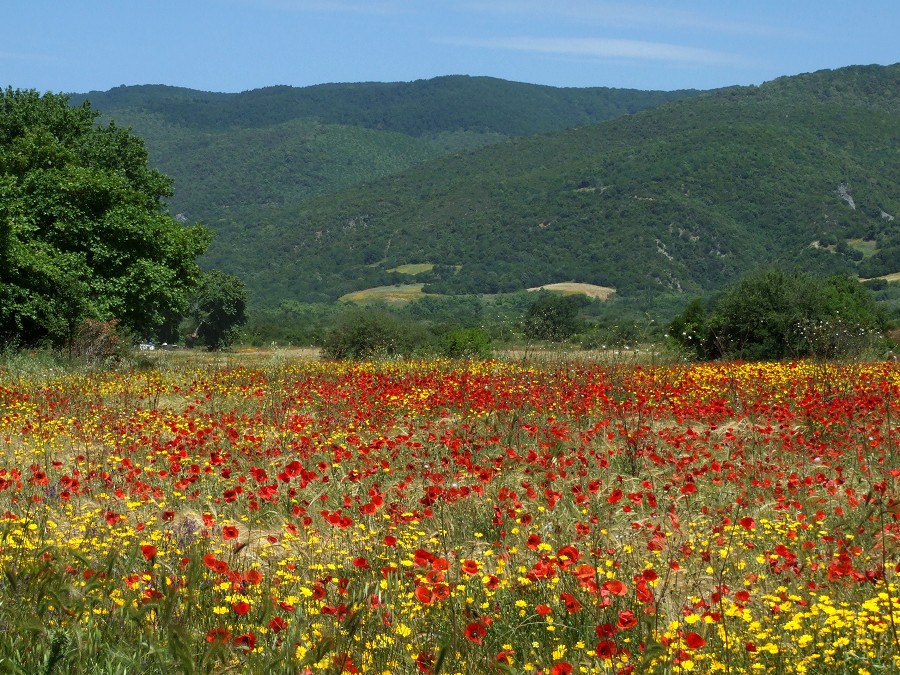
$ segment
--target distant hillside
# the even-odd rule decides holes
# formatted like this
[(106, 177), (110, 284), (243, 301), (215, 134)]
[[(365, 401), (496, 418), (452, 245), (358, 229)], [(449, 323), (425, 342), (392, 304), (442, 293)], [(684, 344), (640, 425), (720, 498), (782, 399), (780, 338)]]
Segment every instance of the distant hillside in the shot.
[[(594, 125), (512, 140), (431, 161), (356, 188), (290, 205), (232, 210), (211, 224), (221, 233), (209, 256), (209, 262), (245, 277), (257, 301), (276, 303), (282, 298), (322, 299), (389, 283), (425, 283), (425, 292), (498, 292), (570, 280), (612, 287), (621, 295), (661, 292), (696, 292), (718, 288), (750, 268), (776, 263), (833, 273), (847, 271), (873, 277), (900, 270), (900, 65), (849, 68), (781, 79), (756, 87), (737, 87), (704, 94)], [(386, 271), (409, 263), (432, 263), (434, 267), (414, 277)]]
[(602, 88), (569, 89), (526, 84), (484, 77), (450, 76), (405, 83), (328, 84), (302, 88), (276, 86), (235, 94), (212, 93), (158, 85), (119, 87), (108, 91), (70, 95), (73, 105), (87, 100), (108, 119), (131, 128), (146, 140), (152, 164), (175, 179), (175, 194), (170, 203), (172, 211), (190, 220), (212, 221), (235, 208), (280, 205), (330, 193), (405, 169), (429, 159), (511, 138), (560, 130), (627, 114), (699, 93), (693, 91), (657, 92)]

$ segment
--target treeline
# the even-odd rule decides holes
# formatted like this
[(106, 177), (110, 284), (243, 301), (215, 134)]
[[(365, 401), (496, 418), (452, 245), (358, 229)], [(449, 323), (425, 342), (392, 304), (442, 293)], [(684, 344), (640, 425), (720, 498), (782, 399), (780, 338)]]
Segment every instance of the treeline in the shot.
[(258, 346), (319, 345), (327, 358), (367, 358), (409, 356), (486, 357), (496, 349), (552, 346), (583, 350), (662, 349), (674, 357), (704, 360), (729, 359), (760, 360), (880, 358), (897, 347), (888, 330), (893, 324), (884, 304), (877, 302), (874, 292), (891, 295), (895, 308), (900, 302), (900, 284), (862, 284), (845, 274), (827, 277), (775, 268), (745, 275), (721, 291), (686, 302), (682, 296), (647, 296), (641, 303), (631, 299), (592, 300), (585, 296), (542, 291), (493, 296), (431, 296), (397, 307), (385, 303), (310, 305), (286, 302), (277, 310), (265, 310), (250, 317), (247, 338)]
[(430, 136), (457, 131), (498, 134), (505, 136), (524, 136), (564, 129), (631, 113), (699, 93), (693, 90), (671, 91), (649, 91), (600, 87), (594, 88), (563, 88), (514, 82), (494, 78), (454, 75), (410, 82), (380, 83), (376, 82), (323, 84), (306, 87), (273, 86), (234, 94), (213, 93), (166, 86), (122, 86), (108, 91), (70, 94), (76, 106), (87, 99), (97, 109), (125, 114), (129, 111), (141, 111), (154, 114), (173, 126), (211, 131), (270, 126), (300, 119), (395, 132), (411, 136)]

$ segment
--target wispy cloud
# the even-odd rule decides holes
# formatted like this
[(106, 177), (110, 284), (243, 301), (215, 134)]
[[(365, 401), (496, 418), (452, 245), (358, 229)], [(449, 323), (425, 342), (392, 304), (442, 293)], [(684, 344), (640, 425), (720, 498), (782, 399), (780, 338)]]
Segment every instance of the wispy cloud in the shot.
[(57, 63), (61, 60), (57, 57), (43, 53), (17, 52), (0, 51), (0, 61), (8, 61), (29, 62), (49, 64)]
[(667, 43), (624, 39), (545, 37), (520, 36), (481, 39), (461, 38), (448, 38), (440, 41), (461, 46), (509, 50), (574, 57), (602, 59), (624, 59), (642, 61), (666, 62), (685, 65), (747, 65), (747, 61), (739, 56), (723, 52)]
[(280, 10), (306, 12), (322, 12), (368, 14), (391, 14), (404, 13), (414, 8), (415, 4), (410, 0), (243, 0), (244, 3)]
[(557, 19), (615, 27), (639, 27), (654, 26), (674, 29), (746, 35), (764, 37), (797, 39), (810, 37), (804, 29), (777, 23), (768, 23), (741, 21), (720, 18), (715, 12), (700, 12), (673, 8), (669, 6), (631, 3), (627, 4), (596, 2), (581, 0), (559, 0), (552, 2), (533, 0), (497, 0), (488, 2), (481, 0), (471, 0), (462, 4), (457, 8), (467, 11), (512, 16), (523, 16), (540, 17), (546, 20)]

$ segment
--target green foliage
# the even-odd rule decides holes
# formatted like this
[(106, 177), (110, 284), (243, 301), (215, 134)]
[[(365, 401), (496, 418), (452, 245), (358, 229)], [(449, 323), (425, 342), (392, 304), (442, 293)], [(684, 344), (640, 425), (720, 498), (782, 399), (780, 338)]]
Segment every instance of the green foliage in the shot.
[(394, 356), (408, 352), (417, 342), (410, 324), (403, 322), (394, 315), (382, 309), (368, 308), (352, 310), (341, 316), (326, 338), (323, 345), (323, 355), (327, 358), (340, 360), (351, 359), (364, 359)]
[(191, 336), (191, 341), (198, 339), (211, 351), (222, 350), (232, 345), (239, 335), (240, 329), (246, 322), (247, 291), (243, 282), (236, 277), (217, 270), (213, 270), (203, 274), (190, 302), (190, 320), (194, 321), (195, 328)]
[(202, 262), (245, 279), (253, 306), (272, 310), (289, 298), (321, 304), (362, 288), (400, 283), (389, 270), (406, 263), (435, 262), (434, 272), (416, 276), (428, 293), (463, 294), (508, 293), (557, 281), (575, 280), (609, 286), (628, 299), (654, 294), (701, 294), (721, 289), (747, 272), (771, 263), (823, 275), (847, 274), (871, 277), (900, 271), (899, 200), (900, 156), (887, 149), (900, 146), (898, 65), (848, 68), (780, 79), (757, 87), (734, 87), (701, 94), (557, 89), (478, 78), (443, 78), (415, 83), (335, 85), (298, 89), (279, 87), (240, 94), (211, 94), (167, 87), (126, 87), (88, 96), (113, 119), (132, 126), (147, 138), (154, 163), (185, 187), (172, 198), (172, 212), (211, 223), (219, 235)]
[[(570, 279), (613, 287), (623, 295), (712, 292), (767, 264), (804, 269), (820, 275), (851, 274), (875, 276), (900, 270), (900, 230), (890, 218), (899, 216), (900, 156), (884, 149), (900, 146), (896, 80), (900, 65), (824, 72), (812, 82), (802, 79), (711, 92), (596, 124), (535, 137), (513, 138), (480, 149), (428, 161), (359, 186), (285, 205), (232, 207), (213, 223), (221, 234), (209, 253), (208, 262), (246, 278), (253, 300), (273, 306), (288, 296), (324, 302), (354, 290), (391, 283), (387, 271), (400, 265), (426, 261), (443, 266), (441, 274), (417, 279), (426, 283), (425, 292), (449, 294), (500, 294)], [(862, 256), (848, 242), (859, 239), (873, 242), (871, 255)], [(854, 91), (834, 99), (830, 90)]]
[(142, 140), (115, 126), (96, 127), (90, 106), (71, 107), (66, 96), (8, 89), (0, 94), (0, 341), (29, 345), (45, 342), (60, 345), (69, 342), (83, 320), (116, 321), (122, 329), (143, 332), (161, 323), (166, 315), (182, 310), (199, 271), (195, 260), (210, 243), (210, 234), (200, 227), (184, 227), (166, 214), (163, 199), (170, 194), (171, 181), (157, 171), (149, 169)]
[(563, 341), (572, 337), (579, 329), (581, 325), (578, 315), (579, 307), (587, 302), (584, 296), (563, 295), (546, 292), (540, 292), (537, 298), (529, 307), (523, 320), (523, 332), (528, 339), (553, 341)]
[(134, 129), (146, 139), (155, 165), (187, 189), (176, 191), (171, 201), (172, 211), (190, 219), (214, 222), (235, 208), (281, 205), (336, 191), (409, 168), (430, 159), (502, 141), (506, 138), (562, 129), (606, 119), (694, 94), (688, 91), (656, 92), (603, 88), (563, 89), (484, 78), (452, 76), (407, 83), (330, 84), (304, 88), (272, 87), (234, 94), (209, 93), (164, 86), (117, 87), (112, 90), (72, 96), (74, 102), (89, 100), (109, 118)]
[(845, 276), (835, 276), (824, 279), (805, 274), (789, 274), (776, 268), (751, 274), (724, 290), (707, 313), (700, 301), (694, 300), (670, 325), (670, 335), (699, 358), (742, 358), (750, 360), (773, 360), (802, 357), (831, 358), (856, 356), (868, 346), (884, 326), (884, 321), (870, 292), (856, 280)]
[(491, 357), (492, 353), (491, 337), (483, 330), (479, 328), (457, 328), (449, 331), (439, 338), (436, 349), (436, 353), (447, 358), (458, 359), (486, 359)]

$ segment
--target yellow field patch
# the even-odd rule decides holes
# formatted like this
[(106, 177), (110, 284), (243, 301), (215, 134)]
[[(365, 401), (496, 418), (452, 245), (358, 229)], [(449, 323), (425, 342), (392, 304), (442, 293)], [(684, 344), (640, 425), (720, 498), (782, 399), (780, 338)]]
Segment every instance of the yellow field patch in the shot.
[(394, 272), (402, 274), (413, 275), (429, 272), (434, 268), (434, 264), (430, 263), (417, 263), (415, 264), (405, 264), (386, 270), (389, 272)]
[(425, 284), (404, 284), (389, 286), (384, 286), (361, 290), (341, 296), (340, 301), (346, 302), (363, 303), (381, 301), (391, 303), (407, 303), (421, 298), (427, 295), (421, 291)]
[(601, 300), (607, 300), (616, 293), (615, 289), (610, 287), (606, 287), (583, 283), (569, 282), (548, 284), (537, 287), (529, 288), (528, 291), (538, 291), (543, 290), (567, 294), (581, 294)]

